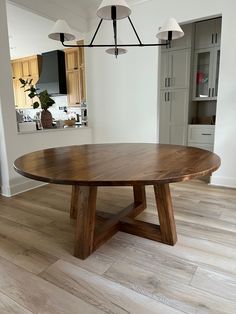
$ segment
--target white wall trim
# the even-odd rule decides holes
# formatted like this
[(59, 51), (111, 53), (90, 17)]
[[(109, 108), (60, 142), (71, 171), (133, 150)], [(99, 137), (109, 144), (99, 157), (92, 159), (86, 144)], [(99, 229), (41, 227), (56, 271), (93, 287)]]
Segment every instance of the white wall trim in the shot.
[(10, 197), (30, 190), (33, 189), (37, 188), (46, 184), (48, 183), (46, 183), (33, 180), (24, 178), (23, 177), (13, 182), (9, 184), (11, 185), (5, 186), (5, 185), (1, 187), (1, 192), (3, 196)]
[(210, 184), (212, 185), (226, 187), (232, 188), (236, 188), (236, 178), (229, 177), (213, 176), (212, 176)]

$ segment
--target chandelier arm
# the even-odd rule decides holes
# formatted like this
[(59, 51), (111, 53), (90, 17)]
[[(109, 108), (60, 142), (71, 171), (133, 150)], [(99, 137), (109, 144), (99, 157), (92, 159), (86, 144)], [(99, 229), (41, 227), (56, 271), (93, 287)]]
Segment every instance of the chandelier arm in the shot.
[(103, 21), (103, 19), (101, 19), (96, 30), (90, 43), (90, 46), (92, 46), (98, 32), (98, 30), (99, 30), (101, 25)]
[(140, 45), (142, 46), (143, 45), (141, 40), (134, 26), (134, 25), (131, 20), (129, 16), (128, 15), (128, 19), (136, 36), (138, 40)]
[(88, 47), (96, 48), (100, 48), (98, 47), (104, 48), (127, 47), (153, 47), (164, 46), (168, 46), (169, 42), (170, 41), (166, 41), (166, 43), (162, 43), (144, 44), (117, 44), (117, 46), (116, 46), (113, 44), (98, 44), (92, 45), (94, 44), (83, 45), (79, 45), (75, 44), (75, 45), (70, 44), (66, 44), (63, 42), (61, 42), (64, 47), (69, 47), (74, 48), (72, 47), (85, 48), (90, 48)]

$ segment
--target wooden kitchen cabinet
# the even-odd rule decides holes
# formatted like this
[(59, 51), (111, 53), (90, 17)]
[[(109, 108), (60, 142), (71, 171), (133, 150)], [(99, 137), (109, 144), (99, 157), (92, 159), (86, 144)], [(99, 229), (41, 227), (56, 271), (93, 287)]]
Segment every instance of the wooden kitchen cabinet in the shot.
[(21, 62), (17, 60), (13, 60), (12, 62), (11, 60), (12, 72), (12, 79), (18, 78), (22, 77), (22, 67)]
[[(84, 48), (69, 48), (64, 50), (65, 51), (66, 65), (67, 90), (68, 100), (68, 106), (80, 106), (81, 102), (86, 101), (86, 90), (85, 71)], [(79, 41), (78, 44), (83, 44), (83, 41)]]
[(20, 109), (21, 108), (32, 108), (32, 100), (28, 97), (27, 92), (24, 92), (24, 89), (20, 87), (22, 85), (19, 80), (21, 77), (25, 80), (30, 79), (32, 79), (32, 83), (34, 86), (37, 82), (39, 78), (41, 67), (41, 56), (37, 55), (33, 56), (18, 59), (14, 60), (11, 61), (12, 69), (13, 88), (15, 101), (15, 107)]

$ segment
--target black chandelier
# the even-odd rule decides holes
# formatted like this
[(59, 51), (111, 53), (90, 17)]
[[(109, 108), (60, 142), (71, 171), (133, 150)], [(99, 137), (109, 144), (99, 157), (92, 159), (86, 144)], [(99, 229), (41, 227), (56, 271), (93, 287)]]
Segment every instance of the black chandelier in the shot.
[[(87, 48), (100, 47), (109, 48), (105, 51), (108, 53), (117, 56), (125, 53), (128, 51), (123, 47), (143, 47), (168, 46), (171, 40), (177, 39), (183, 37), (184, 33), (179, 25), (175, 19), (173, 18), (168, 19), (164, 25), (159, 30), (156, 37), (165, 43), (152, 43), (148, 44), (142, 42), (138, 34), (130, 17), (131, 10), (125, 0), (103, 0), (100, 6), (97, 11), (97, 16), (101, 19), (90, 43), (85, 45), (73, 44), (65, 44), (66, 40), (67, 41), (75, 40), (75, 36), (72, 34), (71, 30), (66, 21), (62, 20), (57, 20), (50, 33), (48, 37), (54, 40), (60, 41), (64, 47), (85, 47)], [(117, 30), (117, 20), (123, 19), (128, 18), (131, 27), (134, 32), (137, 39), (138, 43), (134, 44), (122, 44), (118, 43)], [(103, 21), (104, 20), (111, 20), (113, 24), (114, 44), (94, 44), (95, 39)]]

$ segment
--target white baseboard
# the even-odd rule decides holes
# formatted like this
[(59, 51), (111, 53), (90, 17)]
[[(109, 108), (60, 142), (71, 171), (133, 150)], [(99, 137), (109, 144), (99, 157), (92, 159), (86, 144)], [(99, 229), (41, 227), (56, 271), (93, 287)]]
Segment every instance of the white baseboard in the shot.
[(1, 187), (1, 193), (3, 196), (10, 197), (36, 188), (44, 185), (48, 183), (46, 183), (42, 182), (24, 178), (22, 177), (18, 178), (18, 177), (11, 181), (10, 184), (10, 185)]
[(236, 188), (236, 178), (229, 177), (213, 176), (212, 175), (210, 184), (212, 185), (225, 187)]

